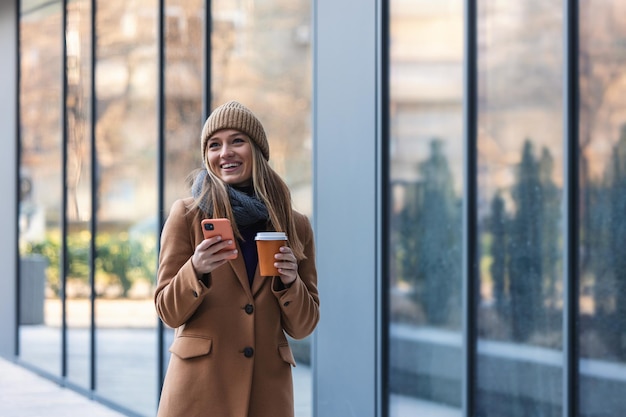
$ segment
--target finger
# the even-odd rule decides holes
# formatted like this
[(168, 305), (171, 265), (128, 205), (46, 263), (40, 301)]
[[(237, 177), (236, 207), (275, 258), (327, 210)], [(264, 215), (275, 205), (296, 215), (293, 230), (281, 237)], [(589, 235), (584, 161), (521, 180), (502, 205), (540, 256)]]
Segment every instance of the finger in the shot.
[(284, 246), (279, 249), (280, 252), (275, 255), (275, 259), (279, 260), (283, 260), (287, 261), (296, 262), (296, 260), (295, 256), (292, 250), (288, 247)]
[(297, 271), (297, 264), (295, 261), (285, 260), (286, 261), (275, 262), (274, 265), (277, 269), (287, 271)]
[(223, 260), (228, 261), (226, 260), (231, 260), (237, 257), (238, 253), (238, 249), (225, 249), (217, 252), (212, 256), (217, 260)]
[(214, 270), (228, 261), (229, 251), (213, 254), (209, 255), (200, 256), (194, 263), (194, 267), (199, 271), (203, 273), (208, 273)]
[(205, 239), (195, 248), (198, 250), (204, 251), (208, 249), (211, 245), (212, 246), (221, 241), (222, 237), (219, 235), (206, 239)]
[(291, 248), (287, 246), (283, 246), (279, 248), (280, 253), (286, 254), (290, 254), (293, 255), (293, 252)]
[(287, 285), (289, 285), (294, 282), (297, 278), (297, 270), (277, 267), (280, 276), (283, 283)]
[[(216, 254), (221, 252), (228, 247), (233, 245), (233, 241), (232, 240), (229, 240), (225, 241), (216, 243), (210, 247), (210, 251), (212, 254)], [(226, 251), (224, 251), (230, 254), (232, 252)]]
[(277, 268), (291, 269), (296, 270), (297, 268), (297, 262), (295, 258), (296, 257), (284, 257), (281, 255), (276, 255), (275, 258), (275, 265), (277, 265)]

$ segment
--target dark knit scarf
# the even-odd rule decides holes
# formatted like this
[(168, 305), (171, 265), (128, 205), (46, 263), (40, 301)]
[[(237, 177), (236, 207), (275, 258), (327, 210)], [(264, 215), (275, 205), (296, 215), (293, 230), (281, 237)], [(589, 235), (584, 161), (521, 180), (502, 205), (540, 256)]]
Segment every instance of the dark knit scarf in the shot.
[[(246, 227), (262, 221), (268, 221), (269, 215), (267, 208), (256, 196), (247, 194), (247, 193), (231, 186), (227, 186), (227, 190), (235, 221), (238, 227)], [(199, 208), (210, 217), (212, 217), (213, 211), (213, 205), (206, 195), (201, 200), (200, 197), (208, 174), (206, 170), (202, 170), (196, 177), (191, 189), (193, 197), (199, 201)]]

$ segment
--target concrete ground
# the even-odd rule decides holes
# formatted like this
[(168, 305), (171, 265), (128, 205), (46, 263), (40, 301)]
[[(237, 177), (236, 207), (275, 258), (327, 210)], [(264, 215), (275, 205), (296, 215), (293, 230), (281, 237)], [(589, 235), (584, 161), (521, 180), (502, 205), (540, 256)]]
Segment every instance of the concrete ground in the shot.
[(4, 359), (0, 358), (0, 417), (86, 417), (123, 417), (123, 415), (70, 389), (63, 387), (24, 368)]

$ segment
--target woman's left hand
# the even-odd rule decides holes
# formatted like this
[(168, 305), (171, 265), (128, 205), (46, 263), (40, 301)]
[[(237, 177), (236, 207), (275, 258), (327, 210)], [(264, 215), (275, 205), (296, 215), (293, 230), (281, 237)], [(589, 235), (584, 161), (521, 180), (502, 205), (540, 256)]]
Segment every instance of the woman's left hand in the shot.
[(298, 271), (298, 266), (296, 258), (291, 249), (286, 246), (280, 247), (280, 252), (275, 255), (276, 263), (275, 261), (274, 266), (279, 270), (280, 278), (284, 285), (288, 286), (293, 283), (296, 279)]

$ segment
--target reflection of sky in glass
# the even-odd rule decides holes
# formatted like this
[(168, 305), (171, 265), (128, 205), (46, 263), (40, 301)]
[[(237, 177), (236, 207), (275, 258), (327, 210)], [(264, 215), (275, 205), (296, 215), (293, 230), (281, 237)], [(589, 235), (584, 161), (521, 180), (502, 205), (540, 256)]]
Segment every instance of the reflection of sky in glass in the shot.
[(462, 188), (463, 158), (462, 133), (462, 96), (463, 92), (462, 75), (462, 4), (457, 1), (411, 3), (398, 1), (391, 4), (390, 57), (391, 134), (390, 140), (391, 168), (391, 179), (399, 181), (419, 181), (418, 163), (429, 156), (431, 140), (440, 140), (443, 144), (443, 151), (448, 159), (454, 179), (454, 188), (459, 196)]
[[(506, 5), (484, 1), (478, 11), (484, 18), (479, 20), (479, 124), (478, 132), (479, 180), (482, 192), (488, 200), (497, 189), (509, 190), (515, 180), (515, 168), (521, 159), (522, 144), (527, 140), (532, 141), (537, 149), (547, 146), (556, 161), (552, 177), (558, 184), (562, 183), (562, 48), (561, 1), (537, 3)], [(488, 209), (481, 207), (481, 213)]]

